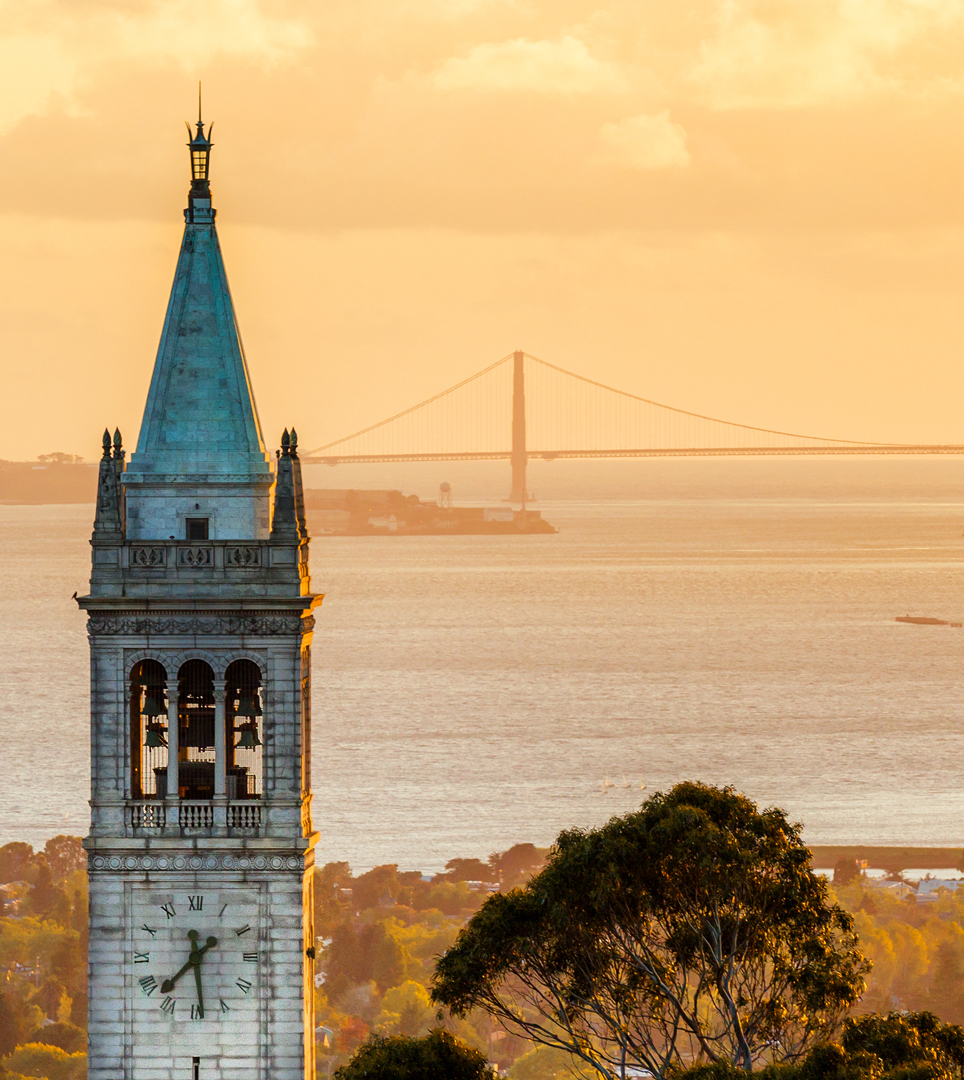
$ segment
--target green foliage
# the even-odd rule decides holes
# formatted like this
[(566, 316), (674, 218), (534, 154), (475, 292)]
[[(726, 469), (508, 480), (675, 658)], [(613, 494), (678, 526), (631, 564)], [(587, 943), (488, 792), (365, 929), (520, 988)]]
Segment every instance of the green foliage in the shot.
[(382, 999), (381, 1010), (375, 1019), (374, 1028), (379, 1035), (390, 1035), (399, 1034), (409, 1036), (416, 1036), (428, 1030), (435, 1018), (435, 1012), (431, 1004), (429, 994), (426, 988), (412, 979), (389, 990)]
[(760, 1059), (793, 1060), (830, 1033), (861, 994), (867, 964), (858, 950), (851, 917), (829, 899), (826, 883), (813, 874), (798, 829), (777, 809), (762, 811), (735, 791), (686, 782), (649, 799), (640, 810), (591, 831), (571, 830), (560, 835), (544, 869), (523, 888), (490, 897), (437, 965), (432, 998), (458, 1015), (479, 1007), (513, 1030), (537, 1042), (564, 1047), (606, 1077), (622, 1060), (660, 1076), (685, 1055), (704, 1061), (736, 1062), (745, 1068)]
[(3, 1059), (2, 1064), (5, 1072), (31, 1077), (42, 1077), (48, 1080), (85, 1080), (87, 1073), (87, 1056), (84, 1052), (70, 1053), (58, 1047), (39, 1043), (28, 1043), (19, 1047), (10, 1055)]
[(472, 893), (465, 881), (452, 882), (448, 881), (442, 881), (432, 887), (427, 896), (427, 906), (438, 909), (445, 914), (453, 916), (474, 909), (477, 901), (477, 894)]
[(493, 873), (493, 878), (501, 883), (502, 889), (506, 890), (522, 883), (543, 867), (548, 851), (529, 843), (522, 843), (514, 846), (505, 852), (492, 854), (488, 861)]
[(385, 923), (379, 923), (383, 929), (373, 955), (372, 970), (372, 978), (379, 992), (383, 995), (391, 987), (396, 986), (404, 980), (409, 966), (406, 951), (395, 935), (386, 928)]
[(23, 1042), (42, 1043), (59, 1048), (70, 1053), (86, 1050), (87, 1040), (86, 1033), (83, 1028), (69, 1022), (56, 1022), (37, 1029), (26, 1038)]
[[(942, 1025), (931, 1013), (873, 1014), (845, 1021), (842, 1045), (828, 1043), (816, 1045), (799, 1063), (791, 1065), (770, 1065), (750, 1074), (764, 1080), (951, 1080), (962, 1075), (964, 1063), (964, 1031), (955, 1025)], [(728, 1063), (719, 1062), (675, 1072), (673, 1080), (735, 1080), (748, 1074)]]
[(58, 880), (66, 878), (72, 873), (79, 870), (86, 870), (86, 855), (79, 837), (60, 835), (48, 840), (45, 845), (44, 855), (54, 877)]
[(53, 907), (56, 896), (53, 874), (49, 864), (44, 856), (40, 856), (37, 861), (38, 865), (37, 877), (28, 896), (29, 911), (41, 918), (48, 915)]
[(453, 858), (446, 863), (446, 877), (453, 882), (466, 881), (488, 881), (493, 873), (493, 868), (487, 863), (475, 858)]
[(385, 1038), (374, 1036), (360, 1048), (349, 1063), (335, 1072), (335, 1080), (461, 1080), (490, 1080), (495, 1076), (481, 1053), (467, 1046), (445, 1031), (435, 1030), (423, 1038), (412, 1038), (401, 1036)]
[[(47, 842), (46, 852), (35, 855), (29, 845), (13, 844), (0, 849), (0, 876), (15, 874), (17, 881), (30, 883), (12, 891), (17, 907), (0, 920), (0, 1058), (13, 1054), (27, 1044), (48, 1044), (69, 1054), (81, 1051), (86, 1045), (87, 997), (87, 897), (86, 864), (79, 838), (59, 837)], [(26, 1066), (20, 1069), (8, 1065), (7, 1074), (33, 1075)]]
[(33, 849), (29, 844), (18, 842), (12, 842), (0, 847), (0, 883), (23, 880), (33, 857)]
[(853, 858), (841, 858), (836, 862), (833, 872), (833, 881), (834, 885), (845, 887), (854, 883), (859, 880), (861, 873), (861, 867), (857, 860)]
[(507, 1080), (580, 1080), (591, 1076), (569, 1053), (546, 1046), (536, 1046), (517, 1059), (510, 1068)]
[(8, 987), (0, 990), (0, 1058), (13, 1052), (18, 1045), (25, 1041), (25, 1036), (32, 1027), (33, 1011), (28, 1006), (23, 998)]

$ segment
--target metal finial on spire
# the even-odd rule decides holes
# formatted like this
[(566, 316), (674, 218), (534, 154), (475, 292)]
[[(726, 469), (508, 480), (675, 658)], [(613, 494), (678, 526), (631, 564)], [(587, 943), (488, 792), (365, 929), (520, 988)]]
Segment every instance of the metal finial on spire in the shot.
[(198, 120), (199, 126), (202, 122), (202, 85), (199, 79), (198, 90)]
[(110, 457), (111, 449), (111, 438), (109, 429), (105, 428), (105, 429), (102, 441), (103, 451), (103, 457)]
[(122, 437), (119, 428), (115, 428), (113, 439), (113, 444), (115, 448), (119, 450), (122, 446)]

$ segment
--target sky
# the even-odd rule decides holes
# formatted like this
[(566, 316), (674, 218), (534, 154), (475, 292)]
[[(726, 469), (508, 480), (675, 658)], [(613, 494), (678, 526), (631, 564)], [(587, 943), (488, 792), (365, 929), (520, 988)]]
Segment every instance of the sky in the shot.
[(105, 425), (136, 439), (176, 258), (188, 183), (185, 122), (195, 114), (197, 81), (203, 80), (206, 118), (215, 121), (212, 179), (220, 236), (268, 444), (293, 423), (305, 448), (321, 445), (419, 401), (519, 348), (571, 370), (658, 401), (748, 424), (840, 438), (964, 444), (964, 0), (298, 0), (0, 0), (0, 458), (21, 460), (57, 450), (95, 458)]

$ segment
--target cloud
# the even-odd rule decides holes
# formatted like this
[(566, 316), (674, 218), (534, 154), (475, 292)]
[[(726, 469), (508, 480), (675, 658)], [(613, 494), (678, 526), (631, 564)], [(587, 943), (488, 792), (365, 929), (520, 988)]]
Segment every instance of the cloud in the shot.
[(70, 3), (59, 0), (43, 0), (25, 5), (9, 0), (0, 0), (0, 113), (0, 129), (7, 128), (26, 115), (42, 113), (54, 107), (71, 111), (81, 108), (77, 100), (80, 87), (105, 66), (134, 61), (174, 63), (193, 74), (204, 71), (214, 59), (227, 56), (273, 64), (310, 45), (313, 38), (304, 20), (266, 15), (257, 0), (147, 0), (123, 5), (107, 0)]
[[(898, 89), (918, 92), (938, 86), (945, 90), (950, 82), (959, 82), (959, 38), (964, 25), (963, 0), (731, 0), (717, 0), (716, 32), (699, 45), (686, 79), (715, 108), (799, 107), (850, 102), (880, 91)], [(947, 35), (958, 40), (952, 55), (946, 55)]]
[(687, 145), (687, 134), (684, 128), (670, 119), (669, 110), (666, 109), (655, 115), (644, 114), (604, 124), (598, 136), (606, 149), (605, 159), (615, 164), (634, 169), (647, 170), (684, 167), (689, 165), (691, 160)]
[(622, 86), (622, 80), (611, 65), (594, 57), (583, 41), (568, 35), (556, 41), (531, 41), (521, 38), (498, 43), (480, 43), (464, 58), (453, 57), (447, 60), (435, 74), (434, 84), (442, 90), (463, 89), (494, 91), (532, 91), (548, 94), (583, 94), (618, 91)]

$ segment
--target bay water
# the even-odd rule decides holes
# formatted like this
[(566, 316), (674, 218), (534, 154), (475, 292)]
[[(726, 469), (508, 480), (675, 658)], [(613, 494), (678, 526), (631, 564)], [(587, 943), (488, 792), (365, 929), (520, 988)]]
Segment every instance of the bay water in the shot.
[[(899, 624), (894, 618), (905, 613), (964, 619), (964, 500), (944, 497), (768, 497), (563, 499), (538, 504), (558, 535), (459, 537), (316, 537), (311, 549), (314, 588), (324, 594), (313, 646), (313, 810), (320, 861), (345, 860), (358, 871), (383, 862), (434, 872), (453, 856), (485, 856), (524, 840), (547, 846), (562, 828), (595, 825), (684, 778), (731, 785), (801, 821), (809, 843), (964, 845), (964, 628)], [(86, 832), (89, 767), (89, 675), (85, 620), (70, 595), (87, 591), (92, 506), (0, 506), (0, 844), (17, 839), (40, 846), (53, 834)]]

